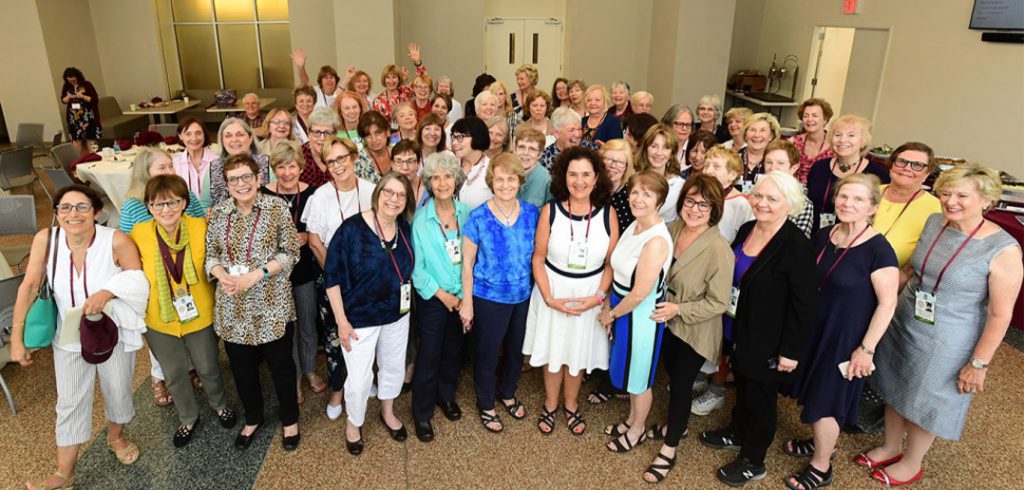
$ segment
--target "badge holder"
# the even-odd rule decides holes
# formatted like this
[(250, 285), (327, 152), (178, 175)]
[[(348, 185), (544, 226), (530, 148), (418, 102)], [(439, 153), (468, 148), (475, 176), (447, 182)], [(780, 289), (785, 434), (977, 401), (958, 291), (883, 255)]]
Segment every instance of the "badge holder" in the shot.
[(411, 308), (411, 304), (412, 290), (411, 283), (406, 282), (401, 285), (400, 300), (399, 312), (403, 315), (409, 312)]
[(567, 265), (568, 269), (583, 270), (586, 268), (588, 248), (587, 247), (587, 243), (583, 241), (571, 241), (569, 247), (569, 251)]
[(739, 296), (740, 294), (740, 290), (737, 286), (733, 286), (729, 303), (726, 313), (732, 318), (736, 317)]
[(935, 312), (936, 302), (935, 295), (931, 293), (919, 290), (915, 294), (915, 319), (930, 325), (934, 325), (935, 321)]

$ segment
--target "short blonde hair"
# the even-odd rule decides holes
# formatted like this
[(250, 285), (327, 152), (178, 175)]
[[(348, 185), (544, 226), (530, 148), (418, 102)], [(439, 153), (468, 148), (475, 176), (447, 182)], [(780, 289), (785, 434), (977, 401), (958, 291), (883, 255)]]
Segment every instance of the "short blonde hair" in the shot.
[(649, 99), (651, 105), (653, 106), (654, 102), (654, 96), (648, 92), (644, 91), (637, 91), (630, 96), (630, 102), (634, 105), (638, 104), (640, 100), (645, 98)]
[(620, 138), (607, 141), (600, 149), (599, 154), (603, 159), (605, 154), (611, 151), (619, 151), (625, 153), (626, 166), (622, 178), (622, 182), (628, 182), (634, 173), (634, 156), (632, 146), (625, 139)]
[(735, 151), (719, 145), (708, 150), (705, 156), (705, 168), (708, 166), (707, 162), (711, 159), (720, 159), (725, 161), (727, 169), (731, 171), (737, 175), (737, 178), (743, 174), (743, 164), (739, 154)]
[(324, 142), (320, 154), (321, 161), (326, 163), (329, 153), (334, 145), (341, 145), (347, 149), (350, 153), (350, 157), (354, 165), (355, 160), (359, 155), (359, 151), (356, 143), (347, 138), (340, 138), (335, 135), (329, 135)]
[(275, 169), (279, 166), (287, 164), (295, 161), (300, 170), (304, 169), (306, 162), (299, 145), (296, 141), (283, 140), (278, 142), (274, 147), (270, 155), (269, 161), (271, 169)]
[(386, 87), (385, 79), (390, 75), (395, 75), (399, 80), (399, 85), (403, 85), (405, 82), (405, 78), (400, 69), (396, 65), (392, 64), (387, 64), (382, 70), (381, 76), (380, 80), (382, 87)]
[(795, 177), (786, 172), (775, 170), (767, 173), (754, 185), (753, 193), (769, 179), (775, 183), (790, 206), (788, 215), (795, 218), (801, 214), (806, 204), (806, 197), (803, 190), (803, 187)]
[(588, 87), (584, 93), (584, 104), (591, 93), (595, 91), (601, 91), (603, 96), (603, 100), (604, 110), (607, 110), (611, 102), (610, 98), (610, 94), (608, 90), (604, 85), (598, 84), (593, 84)]
[(864, 117), (856, 114), (846, 114), (840, 116), (831, 123), (829, 127), (830, 132), (835, 133), (839, 127), (855, 127), (861, 131), (863, 142), (859, 153), (863, 156), (867, 153), (871, 145), (873, 135), (870, 121)]
[(772, 140), (778, 139), (781, 135), (781, 128), (775, 116), (766, 112), (751, 114), (744, 121), (742, 132), (745, 140), (749, 127), (758, 122), (763, 121), (767, 122), (773, 135)]
[(993, 204), (998, 202), (1002, 195), (1002, 183), (998, 172), (992, 168), (979, 163), (968, 162), (959, 164), (951, 169), (944, 172), (937, 178), (934, 184), (935, 193), (940, 194), (950, 187), (954, 186), (966, 181), (972, 181), (983, 198)]
[(834, 188), (832, 197), (834, 202), (837, 195), (842, 187), (853, 184), (862, 185), (869, 190), (871, 202), (872, 206), (878, 206), (881, 201), (881, 181), (876, 175), (867, 173), (854, 173), (843, 178), (838, 181)]
[(474, 99), (474, 103), (476, 107), (482, 106), (482, 101), (488, 98), (493, 99), (497, 105), (498, 99), (496, 94), (488, 89), (485, 89), (476, 95)]
[(735, 107), (725, 112), (725, 119), (727, 122), (736, 119), (734, 120), (744, 121), (753, 114), (752, 110), (746, 107)]
[(517, 76), (520, 72), (525, 73), (530, 80), (531, 80), (531, 84), (535, 86), (539, 80), (539, 73), (537, 69), (534, 65), (530, 64), (523, 64), (515, 70), (514, 74)]
[(515, 131), (515, 138), (516, 142), (532, 142), (537, 144), (539, 149), (543, 151), (545, 147), (546, 137), (543, 133), (535, 129), (528, 124), (520, 124)]
[(485, 176), (485, 182), (489, 189), (493, 192), (493, 181), (495, 170), (500, 168), (517, 176), (521, 186), (525, 181), (525, 170), (519, 158), (513, 154), (505, 152), (498, 155), (490, 160)]

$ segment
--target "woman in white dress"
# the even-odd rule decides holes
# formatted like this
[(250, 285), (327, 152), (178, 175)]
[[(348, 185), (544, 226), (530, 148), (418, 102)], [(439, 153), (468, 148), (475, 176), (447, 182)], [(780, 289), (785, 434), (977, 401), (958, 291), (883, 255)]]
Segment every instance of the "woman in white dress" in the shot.
[(544, 366), (545, 402), (537, 427), (543, 435), (554, 431), (554, 416), (558, 408), (560, 392), (564, 392), (566, 422), (573, 435), (582, 435), (587, 427), (579, 412), (578, 399), (582, 380), (581, 371), (608, 370), (609, 340), (596, 318), (613, 278), (608, 260), (618, 238), (618, 220), (610, 203), (611, 183), (601, 158), (595, 151), (581, 147), (572, 147), (559, 154), (553, 168), (552, 193), (555, 198), (541, 209), (532, 262), (535, 281), (527, 322), (523, 353), (531, 356), (530, 364), (535, 367)]

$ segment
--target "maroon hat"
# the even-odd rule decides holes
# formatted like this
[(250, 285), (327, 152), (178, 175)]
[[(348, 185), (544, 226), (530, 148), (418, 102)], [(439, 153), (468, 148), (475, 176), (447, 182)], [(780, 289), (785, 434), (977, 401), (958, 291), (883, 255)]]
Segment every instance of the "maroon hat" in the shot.
[(111, 355), (118, 342), (118, 327), (108, 315), (102, 312), (100, 318), (93, 320), (83, 314), (80, 324), (81, 355), (86, 362), (93, 364), (100, 364), (106, 361)]

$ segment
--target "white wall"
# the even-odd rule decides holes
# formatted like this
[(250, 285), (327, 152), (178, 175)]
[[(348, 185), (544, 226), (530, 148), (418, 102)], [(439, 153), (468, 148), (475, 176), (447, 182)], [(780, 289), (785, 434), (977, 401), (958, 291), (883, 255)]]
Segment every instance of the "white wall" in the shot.
[(63, 107), (57, 94), (61, 86), (55, 87), (49, 64), (38, 12), (35, 3), (18, 0), (0, 0), (0, 46), (7, 47), (0, 50), (0, 100), (10, 139), (14, 141), (18, 122), (44, 123), (44, 137), (48, 137), (62, 128)]
[[(614, 81), (623, 80), (630, 84), (633, 90), (646, 90), (648, 78), (648, 54), (651, 44), (651, 25), (653, 0), (641, 0), (626, 2), (611, 0), (569, 0), (566, 6), (565, 61), (565, 72), (571, 78), (581, 78), (590, 83), (599, 83), (609, 87)], [(550, 84), (543, 89), (550, 90)]]
[[(475, 77), (483, 72), (484, 54), (484, 33), (485, 3), (478, 0), (449, 0), (441, 2), (425, 2), (421, 0), (395, 0), (395, 12), (398, 23), (396, 30), (397, 38), (394, 57), (404, 66), (412, 66), (406, 55), (407, 43), (414, 42), (419, 44), (424, 63), (430, 75), (434, 80), (443, 75), (452, 78), (455, 89), (456, 99), (464, 103), (470, 96)], [(370, 64), (375, 90), (379, 90), (379, 77), (383, 62), (378, 60)]]
[(66, 67), (74, 66), (81, 70), (88, 81), (92, 83), (99, 94), (104, 95), (106, 90), (88, 3), (84, 2), (65, 2), (58, 0), (35, 0), (54, 87), (54, 94), (58, 97), (63, 84), (63, 72)]
[[(335, 24), (336, 18), (333, 0), (289, 0), (289, 12), (291, 45), (292, 49), (302, 48), (307, 58), (306, 70), (313, 84), (321, 65), (333, 65), (342, 77), (348, 65), (342, 63), (338, 56), (337, 40), (335, 34)], [(293, 73), (295, 85), (299, 85), (299, 78), (293, 66)]]
[[(353, 64), (367, 71), (374, 80), (374, 91), (380, 91), (379, 82), (380, 69), (386, 64), (395, 62), (395, 55), (394, 0), (375, 0), (371, 1), (353, 0), (334, 0), (334, 33), (337, 59), (334, 66), (343, 72), (346, 66)], [(293, 24), (292, 29), (305, 29), (307, 26)], [(315, 73), (310, 73), (310, 77), (315, 77)]]
[(169, 95), (167, 79), (164, 75), (163, 62), (154, 1), (141, 0), (129, 2), (118, 0), (89, 0), (88, 4), (105, 87), (103, 94), (115, 96), (123, 109), (131, 104), (155, 96), (165, 97)]

